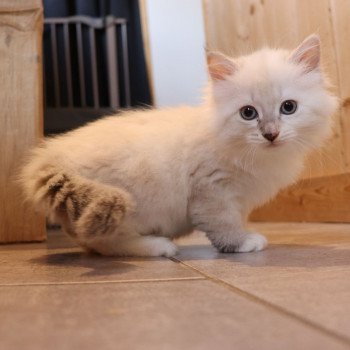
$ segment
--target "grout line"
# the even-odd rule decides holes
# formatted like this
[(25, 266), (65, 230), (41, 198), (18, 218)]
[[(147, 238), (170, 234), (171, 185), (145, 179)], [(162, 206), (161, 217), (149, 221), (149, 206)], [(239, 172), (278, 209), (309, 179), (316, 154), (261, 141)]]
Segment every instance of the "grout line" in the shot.
[(161, 282), (184, 281), (192, 281), (202, 280), (200, 281), (207, 279), (204, 277), (180, 277), (178, 278), (171, 278), (149, 279), (133, 279), (109, 281), (86, 281), (64, 282), (49, 282), (27, 283), (0, 284), (0, 288), (3, 287), (18, 287), (25, 286), (23, 287), (32, 286), (45, 286), (56, 285), (54, 286), (63, 285), (79, 285), (102, 284), (115, 284), (130, 283)]
[(341, 334), (335, 333), (332, 331), (319, 324), (309, 320), (299, 315), (280, 306), (265, 300), (235, 286), (208, 274), (176, 258), (168, 258), (171, 260), (192, 269), (207, 279), (226, 288), (243, 297), (249, 300), (263, 305), (268, 308), (272, 309), (274, 311), (284, 315), (304, 324), (305, 325), (312, 328), (337, 340), (343, 344), (350, 345), (350, 338), (347, 337)]

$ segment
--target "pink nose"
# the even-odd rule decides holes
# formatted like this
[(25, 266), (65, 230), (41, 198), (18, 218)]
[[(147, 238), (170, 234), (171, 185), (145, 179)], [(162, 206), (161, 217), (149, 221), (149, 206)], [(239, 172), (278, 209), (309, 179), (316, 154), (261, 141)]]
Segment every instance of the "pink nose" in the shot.
[(269, 133), (263, 134), (263, 137), (269, 141), (272, 142), (278, 137), (279, 133), (277, 132), (275, 133)]

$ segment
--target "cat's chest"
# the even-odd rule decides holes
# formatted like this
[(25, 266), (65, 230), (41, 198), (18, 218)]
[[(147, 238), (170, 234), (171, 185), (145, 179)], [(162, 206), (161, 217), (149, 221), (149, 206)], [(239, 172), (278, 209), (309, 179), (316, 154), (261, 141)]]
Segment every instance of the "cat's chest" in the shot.
[(242, 184), (242, 188), (236, 188), (240, 193), (241, 197), (245, 203), (247, 208), (251, 209), (256, 206), (260, 205), (274, 197), (280, 190), (286, 187), (295, 181), (300, 173), (302, 168), (302, 161), (297, 162), (286, 162), (284, 165), (283, 162), (277, 163), (257, 169), (253, 172), (245, 173), (246, 181), (242, 182), (238, 182), (238, 184)]
[(293, 161), (295, 162), (286, 162), (286, 164), (275, 162), (262, 164), (251, 168), (245, 167), (236, 167), (230, 168), (215, 167), (206, 169), (203, 173), (199, 182), (210, 189), (218, 192), (223, 191), (227, 194), (231, 194), (233, 200), (238, 200), (244, 208), (248, 210), (269, 200), (277, 194), (279, 190), (291, 184), (298, 176), (300, 172), (302, 163)]

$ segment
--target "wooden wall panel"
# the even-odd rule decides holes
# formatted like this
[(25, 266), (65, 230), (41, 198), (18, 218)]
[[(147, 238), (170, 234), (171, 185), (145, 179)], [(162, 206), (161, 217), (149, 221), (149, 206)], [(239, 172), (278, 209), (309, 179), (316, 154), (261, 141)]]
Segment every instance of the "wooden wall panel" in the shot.
[(42, 135), (42, 110), (43, 106), (42, 91), (42, 57), (41, 53), (42, 39), (42, 10), (41, 1), (35, 0), (2, 0), (0, 4), (0, 84), (1, 88), (0, 101), (1, 108), (0, 121), (0, 242), (31, 241), (39, 241), (45, 239), (45, 222), (44, 218), (25, 205), (21, 197), (21, 190), (14, 180), (18, 167), (23, 160), (24, 153), (35, 144)]
[(280, 193), (275, 200), (260, 208), (255, 210), (251, 215), (251, 220), (256, 221), (271, 221), (326, 222), (346, 222), (350, 223), (350, 173), (302, 180), (297, 184)]
[(348, 171), (350, 168), (350, 48), (349, 44), (350, 36), (350, 0), (330, 0), (330, 11), (332, 20), (334, 43), (336, 54), (336, 58), (339, 81), (338, 80), (340, 95), (342, 101), (340, 123), (340, 129), (343, 142), (343, 146), (344, 162)]
[[(335, 86), (335, 94), (342, 96), (339, 86), (343, 89), (344, 82), (339, 82), (339, 77), (345, 80), (349, 86), (350, 73), (346, 77), (338, 72), (339, 54), (345, 59), (346, 41), (349, 36), (343, 35), (343, 42), (335, 41), (334, 18), (332, 11), (336, 12), (338, 17), (342, 17), (338, 22), (343, 21), (345, 26), (349, 17), (350, 1), (346, 0), (332, 0), (332, 8), (329, 0), (213, 0), (203, 0), (205, 17), (207, 44), (208, 48), (222, 51), (233, 56), (248, 53), (267, 45), (274, 47), (293, 48), (308, 35), (312, 33), (318, 33), (322, 41), (323, 64), (330, 77), (332, 82)], [(349, 129), (349, 114), (346, 119), (345, 112), (335, 115), (334, 131), (330, 140), (323, 149), (319, 150), (309, 157), (303, 177), (308, 178), (339, 174), (350, 171), (349, 159), (350, 155), (350, 138), (346, 136)], [(346, 108), (350, 109), (350, 101)]]
[(341, 109), (334, 119), (334, 133), (324, 148), (309, 156), (303, 176), (303, 180), (280, 193), (275, 200), (252, 213), (251, 219), (262, 221), (309, 221), (350, 222), (350, 63), (349, 39), (350, 35), (350, 0), (344, 0), (203, 0), (206, 27), (207, 45), (210, 49), (219, 50), (233, 56), (247, 53), (264, 46), (292, 48), (311, 33), (319, 33), (322, 43), (322, 63), (333, 84), (335, 93), (341, 98)]

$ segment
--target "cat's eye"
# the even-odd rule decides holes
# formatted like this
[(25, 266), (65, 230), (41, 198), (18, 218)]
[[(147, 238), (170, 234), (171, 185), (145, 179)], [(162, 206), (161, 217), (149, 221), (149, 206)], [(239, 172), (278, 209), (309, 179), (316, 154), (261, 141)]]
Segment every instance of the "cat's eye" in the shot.
[(243, 119), (248, 120), (252, 120), (257, 118), (258, 117), (258, 113), (256, 109), (252, 106), (248, 106), (250, 105), (246, 106), (245, 106), (240, 109), (240, 114)]
[(280, 113), (287, 115), (294, 114), (297, 109), (297, 102), (293, 100), (285, 100), (281, 105), (280, 109)]

